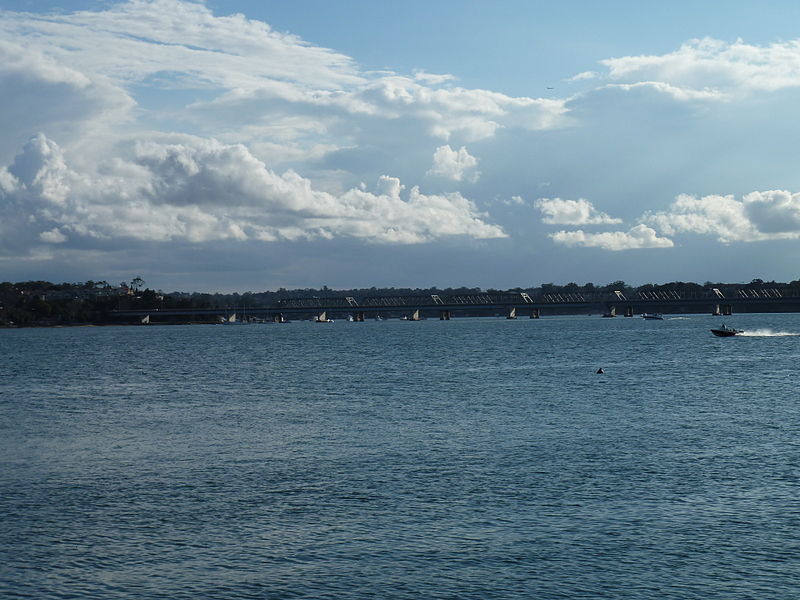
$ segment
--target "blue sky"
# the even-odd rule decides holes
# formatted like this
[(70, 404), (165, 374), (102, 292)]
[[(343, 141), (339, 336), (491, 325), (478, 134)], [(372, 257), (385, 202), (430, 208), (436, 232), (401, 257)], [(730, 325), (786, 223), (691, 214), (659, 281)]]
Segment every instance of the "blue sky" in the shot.
[(123, 281), (141, 275), (150, 286), (167, 290), (254, 291), (281, 287), (470, 286), (506, 288), (552, 282), (626, 282), (792, 280), (800, 278), (800, 173), (798, 162), (800, 79), (800, 6), (793, 2), (671, 2), (439, 2), (150, 0), (49, 2), (0, 1), (0, 280)]

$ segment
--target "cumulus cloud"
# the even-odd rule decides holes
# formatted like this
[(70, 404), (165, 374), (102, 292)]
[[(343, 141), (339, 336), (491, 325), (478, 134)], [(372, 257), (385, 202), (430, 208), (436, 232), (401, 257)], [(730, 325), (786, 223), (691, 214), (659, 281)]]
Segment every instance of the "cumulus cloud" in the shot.
[(456, 181), (460, 181), (464, 180), (474, 182), (478, 180), (480, 172), (476, 170), (478, 162), (477, 158), (469, 154), (465, 147), (462, 146), (459, 150), (453, 150), (448, 144), (437, 148), (433, 157), (433, 165), (427, 174), (439, 176)]
[(591, 202), (582, 198), (575, 200), (556, 198), (539, 198), (533, 205), (543, 213), (542, 222), (547, 224), (568, 225), (575, 225), (580, 226), (585, 225), (620, 224), (622, 219), (611, 217), (605, 213), (597, 211)]
[(681, 88), (684, 99), (703, 98), (721, 98), (740, 93), (761, 90), (771, 91), (800, 86), (800, 41), (794, 40), (762, 46), (748, 44), (740, 40), (730, 43), (709, 38), (690, 40), (672, 53), (661, 55), (646, 55), (612, 58), (600, 61), (608, 70), (607, 74), (610, 79), (627, 83), (648, 82), (658, 82), (667, 86), (662, 89), (675, 95), (675, 88)]
[(684, 194), (677, 197), (667, 211), (645, 213), (644, 220), (668, 235), (691, 233), (714, 236), (722, 243), (759, 241), (781, 239), (800, 239), (800, 194), (782, 190), (749, 192), (740, 201), (730, 195), (711, 195), (699, 197)]
[(407, 194), (399, 179), (386, 176), (380, 179), (376, 193), (354, 188), (337, 195), (315, 189), (311, 182), (291, 170), (278, 175), (240, 145), (225, 145), (212, 140), (196, 140), (191, 144), (138, 143), (129, 163), (116, 159), (103, 166), (102, 175), (89, 176), (70, 169), (59, 146), (41, 134), (31, 140), (6, 172), (0, 199), (0, 223), (4, 240), (13, 239), (15, 247), (42, 242), (64, 244), (71, 239), (172, 241), (251, 240), (270, 241), (319, 238), (351, 237), (379, 243), (417, 244), (449, 236), (465, 236), (480, 239), (506, 237), (501, 227), (486, 222), (474, 203), (459, 194), (427, 195), (414, 186)]
[(557, 243), (568, 246), (596, 247), (604, 250), (615, 251), (650, 248), (665, 248), (673, 246), (673, 242), (668, 238), (658, 237), (657, 232), (643, 223), (632, 228), (628, 232), (621, 231), (597, 233), (587, 233), (581, 230), (571, 231), (559, 231), (549, 236)]
[(800, 236), (800, 193), (793, 193), (783, 190), (755, 191), (744, 196), (743, 202), (747, 216), (754, 225), (763, 235), (772, 236), (788, 236), (795, 237)]

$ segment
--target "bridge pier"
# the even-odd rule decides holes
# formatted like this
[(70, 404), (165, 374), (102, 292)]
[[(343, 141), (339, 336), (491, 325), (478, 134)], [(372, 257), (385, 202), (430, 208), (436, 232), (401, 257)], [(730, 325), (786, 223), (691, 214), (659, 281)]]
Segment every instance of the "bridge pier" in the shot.
[(714, 316), (728, 316), (732, 315), (732, 305), (728, 304), (721, 305), (717, 303), (714, 307), (712, 314)]

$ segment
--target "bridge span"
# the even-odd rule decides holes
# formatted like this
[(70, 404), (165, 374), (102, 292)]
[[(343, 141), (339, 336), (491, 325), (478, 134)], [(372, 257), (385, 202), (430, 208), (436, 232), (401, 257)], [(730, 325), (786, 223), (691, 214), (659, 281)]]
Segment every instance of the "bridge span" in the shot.
[(360, 321), (376, 318), (400, 318), (410, 320), (437, 318), (444, 320), (466, 316), (489, 316), (514, 318), (538, 318), (550, 315), (585, 314), (631, 317), (642, 313), (731, 315), (735, 312), (800, 312), (800, 296), (784, 296), (774, 290), (742, 290), (734, 297), (727, 297), (718, 290), (711, 290), (707, 295), (684, 295), (674, 292), (643, 292), (630, 299), (620, 291), (604, 294), (543, 294), (535, 296), (527, 293), (483, 293), (464, 295), (377, 296), (356, 298), (351, 296), (298, 298), (287, 299), (266, 307), (232, 307), (172, 309), (140, 308), (113, 311), (112, 318), (119, 322), (227, 322), (244, 321), (285, 322), (293, 320), (315, 320), (321, 322), (337, 319)]

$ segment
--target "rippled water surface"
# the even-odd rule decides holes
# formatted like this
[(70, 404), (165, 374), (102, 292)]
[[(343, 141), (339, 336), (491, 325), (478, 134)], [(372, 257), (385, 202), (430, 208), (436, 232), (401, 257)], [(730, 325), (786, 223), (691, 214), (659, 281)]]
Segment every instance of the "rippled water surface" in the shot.
[(800, 315), (735, 315), (725, 321), (752, 334), (723, 340), (709, 334), (721, 319), (696, 315), (656, 321), (590, 316), (436, 321), (226, 326), (171, 326), (0, 330), (0, 596), (11, 598), (405, 598), (794, 599), (800, 597), (800, 404), (798, 393)]

